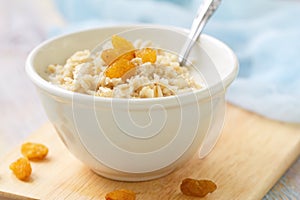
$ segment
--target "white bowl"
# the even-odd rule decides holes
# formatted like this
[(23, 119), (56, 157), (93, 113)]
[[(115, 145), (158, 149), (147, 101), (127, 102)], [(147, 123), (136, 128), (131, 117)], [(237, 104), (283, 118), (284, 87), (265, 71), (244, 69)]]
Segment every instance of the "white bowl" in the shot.
[(134, 25), (130, 26), (106, 27), (83, 31), (61, 36), (47, 41), (35, 48), (29, 55), (26, 65), (26, 72), (36, 86), (47, 115), (62, 140), (71, 153), (97, 173), (101, 175), (115, 180), (138, 181), (153, 179), (167, 174), (179, 167), (190, 159), (200, 147), (200, 157), (206, 156), (213, 147), (217, 140), (223, 126), (225, 107), (225, 92), (227, 88), (237, 75), (238, 63), (235, 55), (225, 44), (207, 35), (202, 35), (199, 43), (194, 47), (190, 57), (193, 61), (195, 67), (194, 76), (201, 77), (205, 81), (206, 87), (197, 91), (175, 96), (159, 98), (143, 99), (123, 99), (95, 97), (68, 91), (53, 85), (45, 80), (46, 74), (46, 67), (50, 64), (62, 64), (76, 51), (86, 49), (92, 49), (99, 43), (108, 39), (112, 35), (127, 30), (132, 31), (124, 33), (128, 39), (133, 40), (140, 38), (159, 44), (161, 48), (173, 51), (178, 53), (185, 42), (187, 30), (173, 27)]

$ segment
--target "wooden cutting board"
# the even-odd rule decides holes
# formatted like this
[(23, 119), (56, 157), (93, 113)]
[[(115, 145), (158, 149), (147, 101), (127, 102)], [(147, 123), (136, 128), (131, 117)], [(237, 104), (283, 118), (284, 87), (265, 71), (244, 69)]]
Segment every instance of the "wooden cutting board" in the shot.
[(187, 177), (200, 179), (204, 178), (213, 180), (218, 186), (218, 190), (202, 199), (223, 200), (248, 200), (261, 199), (283, 174), (300, 154), (300, 126), (272, 121), (243, 110), (228, 104), (225, 125), (221, 138), (210, 155), (203, 160), (199, 160), (196, 156), (178, 170), (165, 177), (152, 181), (131, 183), (114, 181), (98, 176), (86, 167), (67, 151), (63, 144), (59, 139), (50, 123), (46, 124), (30, 136), (26, 141), (40, 142), (47, 145), (50, 150), (48, 158), (41, 162), (32, 162), (33, 173), (29, 182), (22, 182), (15, 178), (8, 168), (9, 164), (21, 156), (19, 146), (0, 161), (0, 197), (8, 197), (16, 199), (68, 199), (72, 200), (77, 199), (83, 200), (88, 199), (103, 199), (106, 193), (116, 189), (126, 188), (135, 191), (137, 195), (137, 200), (198, 199), (192, 197), (188, 197), (181, 194), (179, 187), (181, 180)]

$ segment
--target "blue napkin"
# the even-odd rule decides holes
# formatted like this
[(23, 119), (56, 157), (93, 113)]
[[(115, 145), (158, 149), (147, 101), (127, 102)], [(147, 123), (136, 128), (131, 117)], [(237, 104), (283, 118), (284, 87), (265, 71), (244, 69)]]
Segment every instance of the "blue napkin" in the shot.
[[(240, 62), (240, 70), (238, 78), (229, 89), (227, 99), (232, 103), (270, 118), (277, 120), (298, 123), (300, 122), (300, 24), (300, 2), (279, 0), (254, 0), (250, 1), (232, 0), (225, 0), (208, 24), (204, 32), (218, 38), (228, 44), (236, 53)], [(90, 27), (124, 23), (157, 23), (167, 25), (172, 25), (189, 28), (201, 0), (112, 0), (88, 0), (84, 1), (76, 0), (55, 0), (58, 9), (68, 23), (67, 27), (52, 32), (52, 34), (67, 32)]]
[(273, 119), (284, 121), (300, 123), (300, 62), (297, 60), (300, 59), (300, 2), (272, 0), (254, 0), (245, 2), (241, 1), (225, 1), (213, 20), (206, 29), (208, 33), (220, 39), (231, 46), (238, 56), (240, 63), (240, 70), (238, 78), (229, 89), (228, 100), (235, 104)]

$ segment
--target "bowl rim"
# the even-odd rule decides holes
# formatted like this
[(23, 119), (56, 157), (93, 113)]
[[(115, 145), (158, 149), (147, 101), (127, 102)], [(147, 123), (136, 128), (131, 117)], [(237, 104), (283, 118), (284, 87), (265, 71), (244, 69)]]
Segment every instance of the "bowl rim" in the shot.
[[(82, 33), (87, 32), (116, 28), (128, 29), (139, 28), (155, 28), (173, 30), (188, 33), (188, 30), (184, 28), (172, 26), (168, 26), (152, 24), (132, 24), (128, 25), (113, 25), (109, 26), (97, 27), (86, 29), (64, 34), (59, 35), (46, 40), (35, 47), (29, 54), (26, 60), (25, 69), (28, 76), (35, 85), (39, 88), (44, 90), (53, 95), (66, 99), (73, 100), (76, 94), (76, 100), (83, 103), (92, 100), (96, 103), (101, 102), (111, 103), (112, 99), (115, 102), (124, 103), (133, 102), (139, 104), (148, 104), (149, 102), (156, 103), (160, 102), (161, 103), (165, 101), (174, 100), (178, 98), (184, 98), (188, 99), (192, 95), (196, 95), (198, 99), (208, 99), (210, 96), (207, 96), (208, 92), (211, 96), (220, 92), (220, 87), (225, 93), (225, 89), (233, 82), (233, 80), (237, 77), (239, 65), (237, 57), (231, 48), (221, 41), (213, 37), (206, 34), (202, 34), (200, 38), (214, 44), (219, 47), (225, 50), (231, 57), (233, 70), (222, 80), (216, 84), (210, 87), (206, 87), (196, 90), (172, 96), (165, 97), (151, 98), (123, 98), (105, 97), (101, 97), (75, 92), (70, 91), (59, 87), (49, 82), (40, 76), (34, 67), (33, 62), (38, 52), (45, 46), (59, 39), (66, 37), (68, 37)], [(210, 92), (212, 89), (213, 93)], [(222, 87), (219, 85), (222, 84)]]

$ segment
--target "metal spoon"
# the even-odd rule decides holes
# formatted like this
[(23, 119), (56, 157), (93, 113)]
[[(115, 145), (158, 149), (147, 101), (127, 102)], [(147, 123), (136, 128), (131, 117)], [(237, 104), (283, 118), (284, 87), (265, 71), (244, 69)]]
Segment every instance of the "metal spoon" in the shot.
[(179, 57), (179, 61), (181, 66), (185, 66), (186, 62), (191, 50), (198, 39), (207, 22), (221, 3), (221, 0), (203, 0), (203, 1), (199, 8), (197, 12), (197, 14), (193, 21), (190, 31), (190, 32), (183, 48), (180, 55), (184, 55), (181, 57)]

